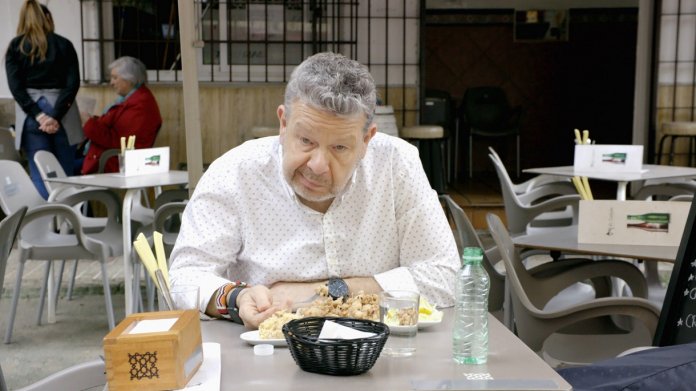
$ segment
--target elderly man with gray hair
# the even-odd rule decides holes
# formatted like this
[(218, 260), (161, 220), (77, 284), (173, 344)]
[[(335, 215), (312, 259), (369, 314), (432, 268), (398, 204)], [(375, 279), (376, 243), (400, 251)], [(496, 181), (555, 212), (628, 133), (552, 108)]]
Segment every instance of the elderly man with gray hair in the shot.
[(218, 158), (204, 174), (184, 212), (180, 234), (172, 254), (171, 285), (195, 284), (200, 288), (199, 310), (213, 317), (226, 318), (253, 328), (277, 311), (312, 297), (318, 284), (327, 284), (329, 295), (335, 298), (360, 292), (371, 293), (394, 289), (416, 290), (440, 306), (453, 306), (455, 277), (459, 264), (456, 244), (435, 191), (431, 189), (419, 159), (416, 148), (401, 139), (378, 133), (373, 118), (376, 101), (375, 85), (366, 67), (339, 54), (319, 53), (308, 58), (295, 69), (286, 88), (284, 104), (278, 106), (279, 135), (246, 142)]
[[(132, 57), (125, 56), (117, 59), (109, 65), (110, 73), (110, 84), (118, 96), (115, 102), (108, 106), (101, 116), (90, 116), (85, 113), (81, 113), (84, 122), (83, 127), (84, 133), (89, 142), (89, 147), (85, 155), (81, 171), (82, 175), (97, 172), (100, 156), (106, 149), (120, 148), (120, 138), (135, 135), (135, 148), (149, 148), (154, 144), (155, 138), (162, 124), (162, 120), (157, 103), (152, 93), (146, 86), (147, 79), (146, 66), (139, 60)], [(105, 172), (118, 172), (118, 163), (117, 158), (113, 157), (106, 163)]]

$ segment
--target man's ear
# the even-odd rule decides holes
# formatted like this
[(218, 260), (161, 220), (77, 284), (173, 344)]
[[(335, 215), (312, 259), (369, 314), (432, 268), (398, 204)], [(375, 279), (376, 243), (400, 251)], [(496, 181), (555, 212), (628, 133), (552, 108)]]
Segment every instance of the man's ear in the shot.
[(364, 139), (363, 139), (365, 144), (368, 144), (371, 139), (373, 138), (377, 131), (377, 127), (376, 123), (372, 122), (368, 128), (367, 132), (365, 132)]
[(287, 123), (285, 106), (281, 104), (281, 105), (278, 106), (277, 110), (277, 114), (279, 121), (279, 134), (281, 141), (283, 140), (285, 133)]
[(363, 149), (361, 158), (363, 158), (364, 157), (367, 150), (367, 147), (370, 141), (375, 135), (377, 131), (377, 125), (373, 122), (369, 126), (367, 131), (364, 133), (363, 138)]

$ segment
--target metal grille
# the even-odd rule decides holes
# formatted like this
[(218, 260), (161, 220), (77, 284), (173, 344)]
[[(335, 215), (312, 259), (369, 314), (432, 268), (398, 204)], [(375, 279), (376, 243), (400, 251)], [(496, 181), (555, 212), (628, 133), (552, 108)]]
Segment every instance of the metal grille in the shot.
[[(341, 53), (368, 66), (379, 88), (383, 104), (392, 104), (400, 124), (414, 124), (418, 115), (419, 97), (417, 92), (420, 76), (420, 14), (425, 2), (418, 0), (195, 0), (199, 80), (207, 82), (242, 83), (265, 82), (286, 82), (295, 66), (312, 53), (328, 50)], [(178, 7), (177, 0), (82, 0), (80, 17), (82, 28), (83, 81), (87, 83), (103, 83), (109, 81), (108, 64), (118, 57), (127, 55), (139, 58), (147, 65), (150, 82), (181, 82)]]
[(665, 0), (658, 3), (658, 25), (656, 29), (659, 33), (656, 54), (657, 59), (656, 76), (657, 84), (656, 95), (656, 121), (658, 125), (667, 121), (694, 121), (696, 114), (696, 63), (696, 1), (690, 0)]

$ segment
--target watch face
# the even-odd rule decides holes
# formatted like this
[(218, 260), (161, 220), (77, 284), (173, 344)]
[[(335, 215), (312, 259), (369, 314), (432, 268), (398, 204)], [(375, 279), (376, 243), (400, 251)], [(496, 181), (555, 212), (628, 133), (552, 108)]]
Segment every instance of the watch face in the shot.
[(349, 290), (348, 286), (344, 280), (339, 278), (331, 278), (328, 283), (328, 292), (330, 296), (334, 299), (341, 297), (349, 297)]

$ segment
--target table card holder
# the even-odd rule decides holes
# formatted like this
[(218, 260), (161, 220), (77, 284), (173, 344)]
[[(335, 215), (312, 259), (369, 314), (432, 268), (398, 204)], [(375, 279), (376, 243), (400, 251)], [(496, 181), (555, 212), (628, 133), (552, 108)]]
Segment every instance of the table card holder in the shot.
[(124, 150), (123, 161), (124, 169), (122, 175), (127, 176), (132, 176), (149, 174), (164, 173), (169, 172), (170, 156), (170, 151), (169, 147), (160, 147), (156, 148), (151, 148)]
[(682, 202), (656, 201), (628, 201), (602, 200), (586, 201), (580, 201), (578, 228), (578, 243), (633, 245), (678, 246), (685, 226), (690, 203)]
[(144, 313), (137, 313), (129, 315), (107, 334), (103, 340), (107, 380), (110, 391), (129, 390), (167, 390), (184, 388), (203, 362), (201, 330), (198, 310), (179, 310)]
[(589, 145), (575, 145), (574, 158), (574, 171), (580, 174), (584, 172), (605, 172), (609, 173), (620, 172), (642, 172), (643, 150), (643, 145), (607, 145), (591, 144)]

